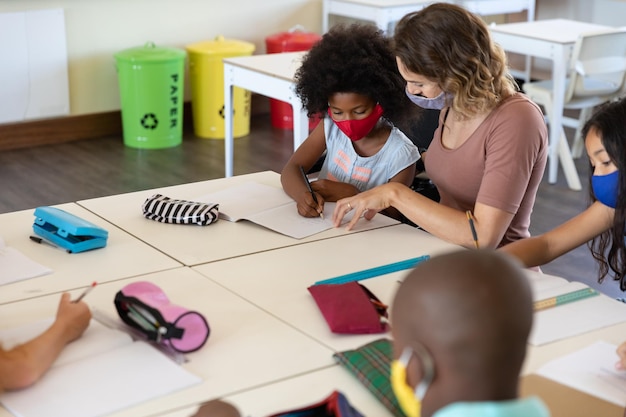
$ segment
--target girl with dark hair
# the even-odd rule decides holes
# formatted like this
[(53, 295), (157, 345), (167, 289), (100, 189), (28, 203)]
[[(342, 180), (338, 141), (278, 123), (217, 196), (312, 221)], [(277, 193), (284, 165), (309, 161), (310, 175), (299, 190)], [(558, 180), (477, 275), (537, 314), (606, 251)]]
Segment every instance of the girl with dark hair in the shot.
[[(333, 202), (388, 182), (398, 182), (408, 187), (415, 177), (415, 168), (420, 156), (416, 146), (395, 126), (405, 120), (411, 104), (404, 92), (404, 82), (396, 66), (390, 40), (372, 24), (335, 25), (305, 56), (295, 76), (297, 93), (310, 116), (322, 114), (324, 118), (295, 152), (282, 170), (281, 181), (285, 192), (296, 201), (299, 214), (306, 217), (316, 217), (322, 213), (325, 200)], [(317, 181), (311, 182), (311, 192), (301, 174), (301, 168), (307, 173), (324, 154), (326, 154)]]
[(541, 235), (521, 240), (506, 246), (502, 250), (516, 256), (528, 267), (545, 264), (585, 243), (589, 246), (592, 255), (599, 265), (598, 281), (603, 282), (610, 270), (616, 285), (603, 291), (608, 294), (623, 299), (626, 288), (626, 247), (625, 242), (626, 220), (626, 97), (619, 101), (607, 104), (599, 109), (585, 124), (582, 133), (585, 138), (585, 145), (590, 163), (590, 205), (585, 211), (561, 225)]

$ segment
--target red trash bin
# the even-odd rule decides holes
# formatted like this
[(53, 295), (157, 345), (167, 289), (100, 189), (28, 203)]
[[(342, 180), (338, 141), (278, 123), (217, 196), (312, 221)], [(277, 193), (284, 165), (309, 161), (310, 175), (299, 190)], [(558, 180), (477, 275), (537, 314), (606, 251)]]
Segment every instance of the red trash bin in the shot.
[[(267, 53), (295, 52), (300, 51), (308, 51), (315, 43), (321, 39), (321, 36), (312, 32), (307, 32), (300, 26), (296, 26), (287, 31), (268, 36), (265, 40)], [(293, 114), (291, 104), (274, 99), (270, 99), (270, 107), (271, 123), (273, 127), (284, 129), (293, 129)], [(316, 117), (309, 118), (309, 130), (311, 130), (316, 126), (320, 119)]]

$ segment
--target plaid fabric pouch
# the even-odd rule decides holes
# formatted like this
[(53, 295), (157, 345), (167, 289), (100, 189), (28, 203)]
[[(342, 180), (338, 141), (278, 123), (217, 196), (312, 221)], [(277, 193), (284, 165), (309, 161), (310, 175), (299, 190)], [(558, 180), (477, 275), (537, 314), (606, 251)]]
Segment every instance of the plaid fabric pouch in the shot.
[(379, 339), (353, 350), (338, 352), (333, 355), (334, 359), (351, 373), (356, 376), (361, 383), (396, 417), (405, 417), (398, 403), (390, 383), (390, 374), (391, 362), (393, 358), (393, 350), (391, 340), (384, 338)]
[(208, 225), (217, 221), (219, 213), (219, 204), (211, 204), (182, 200), (178, 200), (167, 197), (160, 194), (156, 194), (146, 199), (142, 206), (143, 217), (163, 223), (182, 224), (194, 224), (203, 226)]

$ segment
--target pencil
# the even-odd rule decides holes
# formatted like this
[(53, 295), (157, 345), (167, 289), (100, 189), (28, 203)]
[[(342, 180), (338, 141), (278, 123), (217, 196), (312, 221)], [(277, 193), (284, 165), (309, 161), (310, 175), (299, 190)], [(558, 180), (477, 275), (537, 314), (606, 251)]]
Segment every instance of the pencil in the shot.
[(474, 223), (474, 219), (472, 214), (470, 210), (467, 210), (466, 213), (473, 239), (475, 246), (476, 249), (479, 249), (479, 243), (477, 234)]
[(92, 286), (87, 287), (83, 293), (75, 300), (74, 299), (73, 303), (77, 303), (81, 301), (97, 284), (98, 283), (94, 281), (91, 285)]
[[(303, 167), (301, 165), (299, 168), (308, 190), (311, 194), (315, 203), (319, 206), (319, 203), (313, 190), (311, 186), (308, 178)], [(319, 215), (323, 220), (324, 218), (323, 212), (320, 212)]]

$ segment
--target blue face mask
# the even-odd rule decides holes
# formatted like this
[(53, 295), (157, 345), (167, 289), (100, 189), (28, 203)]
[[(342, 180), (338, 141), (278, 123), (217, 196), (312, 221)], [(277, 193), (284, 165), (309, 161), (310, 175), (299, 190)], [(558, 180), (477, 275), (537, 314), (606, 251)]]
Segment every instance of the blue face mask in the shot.
[(408, 90), (405, 89), (406, 94), (411, 101), (415, 104), (424, 109), (428, 109), (439, 110), (443, 109), (446, 105), (447, 99), (451, 99), (451, 95), (447, 94), (442, 91), (437, 97), (432, 98), (428, 98), (423, 96), (411, 94)]
[(619, 171), (617, 170), (612, 173), (605, 175), (593, 175), (591, 182), (593, 192), (597, 200), (608, 207), (615, 208), (617, 200), (618, 193)]

